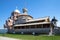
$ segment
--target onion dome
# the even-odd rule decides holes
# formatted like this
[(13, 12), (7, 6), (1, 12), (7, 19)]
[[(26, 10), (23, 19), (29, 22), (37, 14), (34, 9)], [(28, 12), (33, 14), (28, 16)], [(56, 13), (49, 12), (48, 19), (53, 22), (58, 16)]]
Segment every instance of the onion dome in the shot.
[(15, 8), (14, 12), (20, 13), (20, 12), (17, 8), (16, 6), (16, 10)]
[(16, 9), (12, 12), (11, 16), (16, 16), (20, 15), (20, 12), (17, 8), (16, 6)]
[(19, 13), (21, 12), (17, 9), (15, 10), (13, 11)]
[(57, 20), (54, 16), (53, 19), (50, 21), (54, 22), (53, 21), (57, 22)]
[(29, 11), (25, 8), (21, 9), (23, 10), (23, 14), (26, 15), (27, 15), (27, 11)]

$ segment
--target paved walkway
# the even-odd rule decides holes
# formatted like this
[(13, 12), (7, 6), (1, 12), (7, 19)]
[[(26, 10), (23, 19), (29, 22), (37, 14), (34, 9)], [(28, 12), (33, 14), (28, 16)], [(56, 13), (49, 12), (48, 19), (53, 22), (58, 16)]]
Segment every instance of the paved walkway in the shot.
[(0, 40), (19, 40), (21, 39), (10, 38), (8, 37), (4, 37), (0, 36)]

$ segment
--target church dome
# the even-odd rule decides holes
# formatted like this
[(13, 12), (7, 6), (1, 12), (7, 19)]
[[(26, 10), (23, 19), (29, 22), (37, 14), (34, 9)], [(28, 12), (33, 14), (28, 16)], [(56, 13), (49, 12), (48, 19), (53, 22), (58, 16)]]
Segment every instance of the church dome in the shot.
[(23, 8), (23, 13), (27, 12), (28, 10), (25, 8)]
[(13, 11), (19, 13), (21, 12), (17, 9), (15, 10)]
[(23, 10), (23, 15), (28, 15), (27, 12), (29, 11), (25, 8), (21, 9)]

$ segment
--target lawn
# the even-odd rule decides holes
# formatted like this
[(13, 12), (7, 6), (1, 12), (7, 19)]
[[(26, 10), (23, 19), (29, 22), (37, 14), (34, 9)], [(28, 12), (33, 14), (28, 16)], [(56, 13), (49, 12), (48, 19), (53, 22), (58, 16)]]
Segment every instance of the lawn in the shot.
[(60, 36), (55, 35), (57, 36), (48, 36), (44, 35), (46, 36), (40, 35), (35, 36), (33, 35), (27, 35), (15, 34), (0, 34), (0, 36), (4, 36), (14, 38), (25, 40), (60, 40)]

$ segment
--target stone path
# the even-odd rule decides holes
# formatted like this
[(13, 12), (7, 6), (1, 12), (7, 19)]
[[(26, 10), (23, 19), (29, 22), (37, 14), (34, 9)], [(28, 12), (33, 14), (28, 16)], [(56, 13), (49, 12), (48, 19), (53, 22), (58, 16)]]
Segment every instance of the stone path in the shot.
[(10, 38), (8, 37), (4, 37), (0, 36), (0, 40), (19, 40), (21, 39)]

